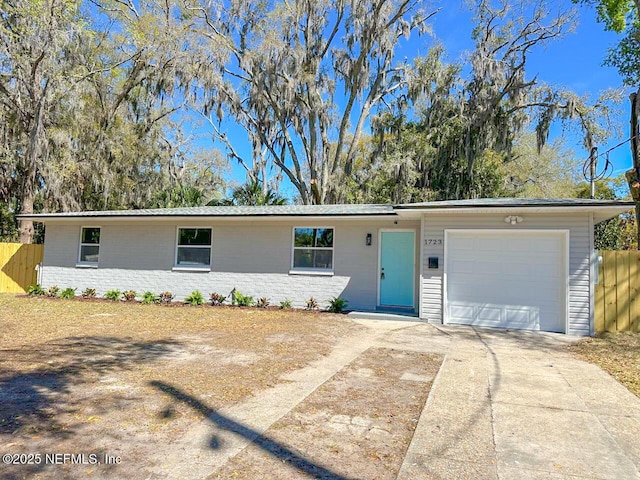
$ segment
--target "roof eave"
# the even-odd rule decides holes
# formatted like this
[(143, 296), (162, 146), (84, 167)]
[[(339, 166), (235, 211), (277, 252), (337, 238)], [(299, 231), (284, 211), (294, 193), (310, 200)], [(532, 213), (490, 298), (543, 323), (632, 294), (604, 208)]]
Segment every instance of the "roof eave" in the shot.
[(88, 215), (40, 214), (26, 215), (18, 215), (17, 219), (30, 220), (35, 222), (46, 223), (49, 221), (61, 222), (72, 222), (98, 220), (105, 221), (134, 221), (141, 220), (145, 221), (158, 220), (203, 220), (210, 219), (234, 221), (251, 220), (279, 220), (283, 221), (294, 218), (302, 218), (319, 220), (346, 219), (360, 219), (383, 218), (397, 217), (397, 212), (389, 212), (387, 213), (355, 213), (327, 214), (323, 215), (298, 213), (286, 214), (225, 215), (205, 214), (194, 214), (190, 215), (178, 214), (165, 214), (161, 215), (155, 214), (113, 215), (102, 215), (98, 214)]
[(396, 210), (400, 214), (405, 211), (409, 212), (418, 212), (426, 214), (431, 213), (499, 213), (516, 211), (525, 212), (557, 212), (561, 213), (568, 212), (585, 212), (606, 211), (610, 210), (622, 213), (630, 210), (634, 208), (634, 204), (612, 204), (610, 205), (546, 205), (542, 206), (538, 205), (489, 206), (475, 206), (471, 207), (467, 206), (462, 207), (458, 206), (411, 208)]
[(608, 219), (629, 211), (634, 208), (634, 203), (623, 203), (625, 204), (591, 205), (565, 205), (543, 206), (520, 206), (466, 207), (420, 208), (397, 209), (398, 215), (402, 218), (416, 218), (420, 216), (427, 216), (431, 215), (436, 216), (456, 214), (510, 214), (514, 213), (525, 214), (541, 213), (552, 214), (571, 214), (582, 213), (584, 214), (593, 213), (594, 217), (594, 223), (599, 223)]
[(426, 211), (441, 210), (466, 210), (489, 209), (524, 208), (572, 209), (579, 208), (594, 208), (614, 207), (633, 208), (636, 204), (631, 201), (614, 201), (608, 202), (596, 201), (590, 202), (588, 200), (578, 203), (565, 203), (553, 202), (545, 203), (541, 202), (537, 203), (524, 203), (502, 204), (489, 203), (483, 204), (437, 204), (441, 202), (434, 202), (434, 204), (399, 204), (393, 206), (394, 210), (422, 210)]

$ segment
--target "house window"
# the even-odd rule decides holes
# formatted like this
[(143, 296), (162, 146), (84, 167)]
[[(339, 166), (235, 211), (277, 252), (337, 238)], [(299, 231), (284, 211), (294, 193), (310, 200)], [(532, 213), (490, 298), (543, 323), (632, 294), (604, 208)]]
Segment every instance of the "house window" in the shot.
[(81, 234), (79, 256), (79, 263), (88, 264), (99, 264), (100, 238), (100, 227), (81, 227)]
[(211, 261), (212, 228), (178, 228), (177, 239), (176, 266), (189, 268), (210, 267)]
[(333, 265), (334, 229), (330, 228), (294, 227), (293, 252), (293, 256), (292, 265), (293, 269), (308, 270), (317, 270), (332, 271)]

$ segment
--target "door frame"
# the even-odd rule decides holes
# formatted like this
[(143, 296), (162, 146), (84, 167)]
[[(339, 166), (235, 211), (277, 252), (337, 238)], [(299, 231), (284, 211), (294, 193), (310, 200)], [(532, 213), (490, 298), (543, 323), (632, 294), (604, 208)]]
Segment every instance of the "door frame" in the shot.
[(562, 251), (564, 257), (563, 261), (565, 285), (565, 294), (562, 296), (564, 303), (562, 310), (564, 317), (563, 321), (564, 331), (563, 333), (568, 334), (569, 328), (570, 282), (570, 230), (566, 229), (549, 229), (541, 228), (519, 229), (511, 229), (498, 228), (494, 229), (444, 229), (444, 251), (443, 268), (442, 291), (442, 310), (443, 314), (442, 321), (443, 324), (448, 324), (448, 286), (449, 280), (447, 271), (449, 250), (448, 244), (449, 234), (476, 234), (480, 235), (495, 234), (516, 234), (520, 235), (543, 234), (553, 234), (561, 237), (564, 243)]
[(382, 232), (410, 232), (414, 234), (414, 239), (412, 253), (413, 268), (411, 293), (412, 299), (412, 304), (410, 307), (415, 309), (416, 297), (415, 293), (416, 273), (416, 228), (378, 228), (378, 258), (376, 274), (377, 295), (376, 300), (376, 307), (392, 307), (396, 306), (402, 308), (402, 306), (394, 305), (381, 304), (380, 301), (381, 286), (380, 281), (382, 242)]

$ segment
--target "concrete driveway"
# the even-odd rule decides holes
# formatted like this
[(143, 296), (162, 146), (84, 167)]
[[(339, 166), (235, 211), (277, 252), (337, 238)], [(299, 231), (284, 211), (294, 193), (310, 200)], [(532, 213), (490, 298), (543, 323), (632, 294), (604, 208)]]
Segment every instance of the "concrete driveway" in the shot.
[(566, 352), (566, 345), (578, 339), (564, 335), (530, 332), (423, 325), (388, 332), (382, 343), (397, 347), (445, 353), (445, 360), (435, 381), (398, 477), (404, 479), (432, 478), (507, 479), (640, 479), (640, 400), (598, 367), (576, 359)]

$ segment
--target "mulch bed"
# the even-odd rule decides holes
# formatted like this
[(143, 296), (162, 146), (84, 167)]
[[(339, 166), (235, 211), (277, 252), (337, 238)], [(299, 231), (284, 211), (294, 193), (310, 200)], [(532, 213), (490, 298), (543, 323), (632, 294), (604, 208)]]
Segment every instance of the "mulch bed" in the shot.
[[(220, 305), (213, 305), (208, 301), (200, 305), (192, 305), (178, 301), (173, 301), (169, 302), (163, 302), (147, 304), (149, 306), (158, 306), (167, 308), (171, 307), (174, 308), (196, 308), (235, 309), (254, 309), (273, 311), (296, 312), (303, 314), (325, 314), (334, 315), (334, 313), (318, 308), (314, 309), (284, 308), (284, 309), (277, 305), (270, 305), (265, 307), (232, 305), (227, 303)], [(40, 295), (36, 296), (24, 294), (16, 294), (15, 298), (29, 298), (60, 302), (76, 301), (80, 302), (101, 303), (143, 304), (140, 300), (111, 300), (99, 297), (84, 297), (80, 295), (67, 299), (45, 295)], [(339, 314), (348, 314), (353, 310), (344, 310)]]

